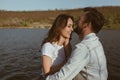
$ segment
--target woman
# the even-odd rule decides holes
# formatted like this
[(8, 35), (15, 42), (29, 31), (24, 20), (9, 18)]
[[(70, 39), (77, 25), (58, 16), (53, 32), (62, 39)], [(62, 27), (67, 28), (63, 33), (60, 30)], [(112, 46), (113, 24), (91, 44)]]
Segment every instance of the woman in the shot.
[(46, 76), (50, 74), (52, 74), (58, 71), (59, 71), (59, 70), (64, 64), (69, 57), (71, 52), (69, 40), (71, 38), (71, 34), (73, 30), (73, 23), (74, 21), (72, 16), (65, 14), (62, 14), (58, 15), (53, 23), (52, 27), (51, 28), (48, 33), (48, 35), (43, 41), (41, 49), (42, 59), (41, 57), (42, 61), (42, 64), (43, 68), (42, 75)]

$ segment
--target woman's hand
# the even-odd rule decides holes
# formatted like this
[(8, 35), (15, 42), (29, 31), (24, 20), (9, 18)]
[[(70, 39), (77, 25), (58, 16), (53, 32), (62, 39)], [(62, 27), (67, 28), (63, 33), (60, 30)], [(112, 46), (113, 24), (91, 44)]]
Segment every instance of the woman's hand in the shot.
[(64, 43), (64, 47), (66, 58), (66, 62), (68, 60), (71, 54), (72, 50), (71, 44), (70, 43), (70, 39), (67, 38)]
[(64, 46), (68, 46), (70, 42), (69, 38), (66, 38), (64, 44)]

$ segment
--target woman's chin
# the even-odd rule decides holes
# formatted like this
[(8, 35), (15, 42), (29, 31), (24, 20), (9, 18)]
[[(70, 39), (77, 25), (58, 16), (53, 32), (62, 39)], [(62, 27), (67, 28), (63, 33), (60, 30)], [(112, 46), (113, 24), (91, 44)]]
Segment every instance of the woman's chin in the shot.
[(69, 37), (66, 37), (66, 39), (70, 39), (70, 35)]

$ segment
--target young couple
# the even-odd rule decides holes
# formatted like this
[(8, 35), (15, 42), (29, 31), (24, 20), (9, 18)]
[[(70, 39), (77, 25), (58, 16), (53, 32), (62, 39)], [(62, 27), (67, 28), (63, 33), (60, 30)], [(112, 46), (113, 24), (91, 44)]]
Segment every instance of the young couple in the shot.
[[(107, 76), (108, 76), (107, 72), (106, 59), (104, 53), (104, 51), (102, 45), (99, 40), (99, 39), (96, 35), (101, 29), (104, 24), (104, 18), (102, 14), (95, 9), (93, 8), (84, 8), (84, 12), (77, 21), (76, 24), (77, 25), (75, 29), (73, 30), (74, 20), (72, 16), (65, 14), (61, 14), (57, 16), (51, 28), (48, 33), (48, 35), (43, 41), (41, 51), (42, 66), (43, 66), (41, 75), (41, 80), (44, 78), (46, 78), (46, 80), (107, 80)], [(82, 41), (76, 45), (74, 50), (71, 49), (70, 43), (71, 35), (73, 31), (77, 33), (80, 38)], [(76, 75), (80, 74), (79, 75), (79, 76)]]

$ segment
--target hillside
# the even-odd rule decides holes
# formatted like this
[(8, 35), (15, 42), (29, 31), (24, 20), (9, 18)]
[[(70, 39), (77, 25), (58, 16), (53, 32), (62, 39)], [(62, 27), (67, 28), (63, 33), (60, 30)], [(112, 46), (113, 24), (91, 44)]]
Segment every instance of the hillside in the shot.
[[(56, 16), (62, 13), (66, 13), (71, 15), (74, 16), (75, 20), (79, 15), (80, 17), (80, 15), (82, 11), (80, 7), (79, 9), (63, 10), (56, 10), (40, 11), (7, 11), (1, 10), (0, 13), (0, 28), (42, 28), (46, 27), (46, 28), (50, 27), (52, 23)], [(104, 14), (106, 20), (104, 28), (107, 29), (120, 29), (120, 6), (112, 7), (114, 6), (110, 6), (108, 7), (97, 7), (98, 10)]]

